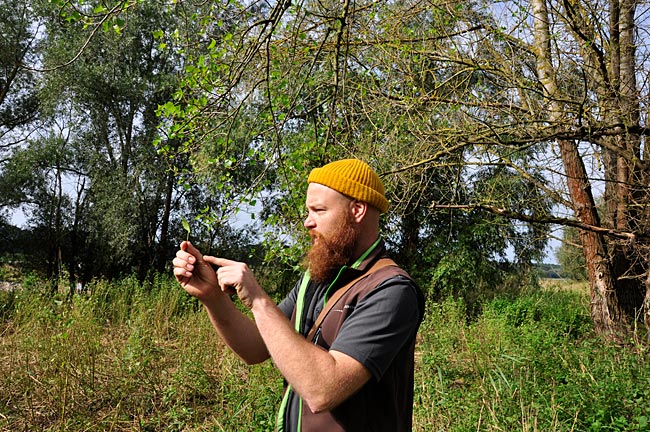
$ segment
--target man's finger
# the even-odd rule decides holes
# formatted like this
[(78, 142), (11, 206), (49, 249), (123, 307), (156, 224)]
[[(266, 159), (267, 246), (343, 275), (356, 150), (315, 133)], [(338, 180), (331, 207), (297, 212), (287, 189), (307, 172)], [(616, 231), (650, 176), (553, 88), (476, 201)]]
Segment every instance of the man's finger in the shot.
[(207, 255), (203, 257), (205, 261), (220, 267), (238, 264), (238, 262), (236, 261), (226, 259), (212, 256), (207, 256)]
[(174, 275), (181, 278), (190, 277), (192, 276), (192, 273), (183, 268), (179, 267), (175, 267), (173, 271)]
[(186, 266), (194, 264), (188, 261), (188, 257), (184, 255), (180, 255), (180, 250), (177, 254), (177, 257), (172, 260), (172, 263), (175, 268), (186, 268)]

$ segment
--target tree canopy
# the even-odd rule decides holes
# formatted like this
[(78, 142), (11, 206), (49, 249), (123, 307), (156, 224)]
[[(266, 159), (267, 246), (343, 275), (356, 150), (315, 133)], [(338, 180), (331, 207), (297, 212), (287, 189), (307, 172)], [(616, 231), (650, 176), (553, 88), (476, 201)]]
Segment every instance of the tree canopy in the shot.
[[(648, 269), (648, 179), (646, 133), (648, 83), (645, 4), (629, 0), (567, 2), (547, 0), (489, 2), (387, 1), (214, 2), (143, 0), (117, 3), (55, 2), (31, 7), (31, 22), (45, 22), (29, 46), (33, 67), (18, 67), (26, 76), (37, 71), (39, 115), (46, 126), (23, 147), (12, 147), (2, 172), (2, 184), (24, 184), (24, 193), (3, 204), (31, 203), (35, 224), (58, 234), (49, 262), (68, 261), (70, 274), (83, 263), (88, 275), (162, 270), (176, 240), (183, 238), (182, 218), (188, 219), (211, 248), (234, 232), (232, 222), (243, 208), (253, 208), (266, 243), (267, 262), (295, 264), (302, 248), (301, 224), (305, 179), (310, 168), (340, 157), (359, 157), (375, 167), (385, 182), (393, 210), (384, 223), (384, 234), (394, 254), (431, 293), (467, 292), (500, 283), (512, 271), (524, 272), (542, 259), (549, 236), (562, 226), (577, 230), (591, 291), (591, 313), (597, 328), (606, 335), (624, 334), (635, 319), (650, 319), (650, 273)], [(43, 161), (44, 167), (23, 179), (14, 165), (30, 158)], [(64, 237), (85, 257), (56, 258)], [(14, 83), (16, 97), (29, 94)], [(44, 199), (31, 198), (39, 185)], [(21, 28), (5, 19), (5, 28)]]

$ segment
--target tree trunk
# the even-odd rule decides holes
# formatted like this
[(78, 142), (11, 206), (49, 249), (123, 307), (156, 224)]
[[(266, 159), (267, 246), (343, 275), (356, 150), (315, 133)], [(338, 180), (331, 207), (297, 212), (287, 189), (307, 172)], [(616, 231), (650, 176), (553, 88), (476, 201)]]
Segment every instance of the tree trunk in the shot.
[[(580, 237), (586, 261), (590, 288), (590, 311), (597, 332), (606, 335), (614, 335), (619, 331), (623, 321), (615, 292), (616, 282), (608, 256), (604, 237), (596, 232), (581, 230)], [(533, 8), (535, 37), (534, 46), (536, 52), (538, 76), (548, 99), (548, 119), (551, 124), (571, 124), (564, 121), (564, 106), (560, 103), (561, 99), (552, 59), (551, 36), (548, 10), (545, 0), (530, 0)], [(601, 225), (585, 167), (577, 146), (576, 142), (568, 140), (558, 140), (569, 193), (575, 217), (578, 221), (593, 226)]]
[[(624, 321), (619, 305), (615, 290), (616, 283), (607, 253), (604, 239), (602, 235), (591, 231), (580, 230), (580, 238), (584, 252), (590, 286), (590, 311), (597, 332), (607, 335), (614, 335), (623, 330), (620, 326), (624, 326)], [(579, 221), (592, 226), (600, 226), (600, 221), (587, 178), (587, 174), (575, 143), (563, 139), (559, 144), (567, 180), (568, 187), (576, 218)]]
[(174, 173), (170, 171), (167, 175), (167, 179), (165, 197), (163, 207), (164, 205), (161, 226), (161, 233), (158, 247), (156, 271), (162, 273), (164, 270), (167, 259), (166, 253), (167, 251), (167, 246), (169, 235), (169, 222), (171, 214), (172, 201), (173, 197), (173, 188), (175, 181)]
[(647, 277), (645, 283), (645, 296), (643, 304), (643, 318), (645, 323), (646, 331), (646, 338), (648, 343), (650, 343), (650, 272), (648, 272)]
[[(641, 160), (641, 140), (638, 134), (630, 132), (640, 124), (639, 95), (637, 88), (636, 68), (635, 23), (636, 0), (611, 0), (610, 5), (611, 15), (609, 24), (612, 37), (608, 51), (610, 56), (609, 66), (610, 84), (604, 104), (605, 120), (612, 125), (621, 125), (617, 130), (617, 135), (608, 140), (610, 147), (618, 151), (605, 150), (609, 157), (610, 163), (605, 167), (609, 171), (606, 197), (610, 203), (606, 208), (606, 220), (609, 226), (621, 231), (632, 232), (647, 232), (647, 223), (642, 211), (647, 201), (645, 187), (638, 186), (648, 184), (642, 179), (646, 176)], [(611, 240), (609, 244), (609, 256), (615, 280), (615, 291), (621, 315), (621, 321), (630, 322), (640, 317), (647, 291), (644, 275), (647, 271), (647, 258), (638, 244)]]

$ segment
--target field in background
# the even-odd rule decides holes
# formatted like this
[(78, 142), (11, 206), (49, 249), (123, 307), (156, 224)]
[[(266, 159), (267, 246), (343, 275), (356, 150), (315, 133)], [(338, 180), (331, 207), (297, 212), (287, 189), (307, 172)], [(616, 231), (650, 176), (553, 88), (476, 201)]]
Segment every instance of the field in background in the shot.
[(555, 290), (575, 292), (583, 294), (587, 297), (589, 288), (587, 281), (576, 281), (568, 279), (550, 278), (544, 278), (540, 280), (540, 286), (545, 290), (549, 290), (553, 291)]
[[(111, 284), (96, 282), (89, 287), (90, 295), (77, 295), (72, 300), (40, 292), (36, 280), (19, 290), (0, 292), (0, 431), (272, 431), (283, 380), (270, 362), (248, 368), (219, 343), (202, 309), (170, 279), (162, 278), (145, 286), (130, 278)], [(414, 431), (650, 431), (650, 371), (646, 348), (631, 341), (626, 347), (608, 345), (592, 333), (585, 286), (545, 280), (542, 289), (532, 290), (515, 297), (500, 297), (484, 304), (478, 317), (468, 321), (462, 302), (450, 298), (440, 303), (430, 302), (419, 336), (415, 390)]]

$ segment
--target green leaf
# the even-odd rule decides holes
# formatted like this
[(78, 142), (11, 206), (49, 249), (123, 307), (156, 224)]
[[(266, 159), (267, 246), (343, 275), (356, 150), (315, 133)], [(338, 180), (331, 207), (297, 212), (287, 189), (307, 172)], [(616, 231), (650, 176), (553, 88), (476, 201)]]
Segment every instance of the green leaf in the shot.
[(186, 240), (189, 240), (189, 237), (191, 232), (191, 228), (188, 221), (183, 217), (181, 219), (181, 223), (187, 234)]

